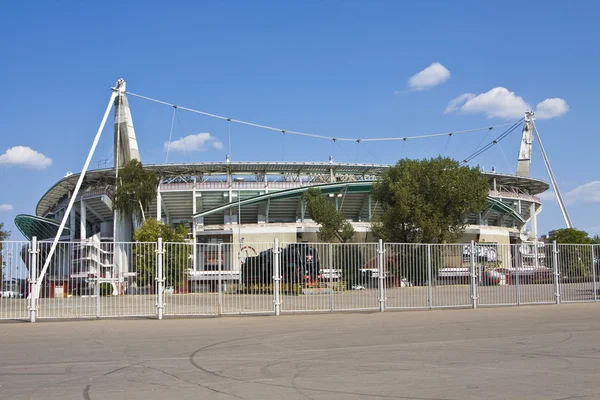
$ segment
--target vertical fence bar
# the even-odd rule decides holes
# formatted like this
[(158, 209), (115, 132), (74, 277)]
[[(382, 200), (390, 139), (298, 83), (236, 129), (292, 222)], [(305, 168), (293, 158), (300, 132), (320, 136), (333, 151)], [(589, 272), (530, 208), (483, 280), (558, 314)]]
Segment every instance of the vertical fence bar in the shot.
[(273, 258), (273, 281), (274, 301), (275, 315), (278, 316), (280, 315), (280, 279), (280, 262), (279, 257), (280, 253), (279, 246), (279, 239), (275, 237), (274, 241)]
[[(102, 295), (101, 284), (100, 280), (101, 276), (101, 267), (98, 265), (96, 273), (96, 318), (100, 319), (101, 313), (101, 309), (100, 298)], [(95, 250), (99, 249), (99, 243), (94, 243), (91, 248), (97, 249)], [(96, 253), (93, 255), (97, 255), (100, 251), (92, 251), (92, 253)], [(70, 253), (72, 252), (68, 252), (68, 254)]]
[(379, 239), (378, 244), (378, 260), (377, 265), (378, 269), (379, 287), (378, 289), (379, 293), (379, 308), (380, 312), (384, 312), (385, 308), (385, 290), (384, 285), (385, 279), (383, 258), (384, 252), (383, 243), (382, 239)]
[(476, 254), (475, 253), (476, 249), (475, 247), (475, 243), (472, 239), (470, 246), (471, 247), (470, 252), (470, 262), (471, 284), (471, 288), (472, 308), (475, 309), (477, 308), (477, 276), (476, 271), (475, 258)]
[(222, 312), (222, 302), (223, 298), (222, 285), (222, 273), (223, 269), (222, 254), (223, 254), (222, 249), (222, 243), (219, 243), (218, 246), (218, 256), (217, 254), (218, 260), (218, 296), (217, 315), (221, 316)]
[(427, 244), (427, 270), (428, 292), (428, 305), (430, 310), (433, 306), (433, 281), (432, 283), (433, 277), (432, 269), (431, 254), (431, 244)]
[(595, 249), (595, 245), (591, 245), (591, 253), (592, 257), (591, 261), (592, 273), (593, 285), (592, 285), (594, 297), (594, 301), (597, 301), (598, 288), (597, 285), (596, 264), (598, 262), (600, 262), (595, 259), (596, 255), (594, 249)]
[(30, 304), (29, 308), (30, 314), (30, 322), (36, 322), (36, 315), (37, 309), (36, 294), (38, 293), (37, 286), (37, 260), (39, 252), (37, 241), (37, 237), (34, 236), (32, 239), (32, 245), (29, 251), (31, 259), (30, 282)]
[(156, 280), (157, 284), (157, 303), (158, 319), (162, 321), (163, 315), (163, 281), (164, 283), (163, 274), (163, 246), (162, 237), (159, 237), (158, 240), (156, 253), (157, 255), (157, 276)]
[[(523, 244), (519, 245), (515, 244), (515, 266), (516, 300), (517, 306), (521, 304), (521, 283), (520, 270), (523, 269), (523, 254), (520, 250), (519, 246), (524, 246)], [(537, 243), (536, 246), (537, 248)]]
[(334, 308), (334, 296), (333, 298), (334, 293), (333, 278), (334, 273), (333, 256), (333, 248), (332, 243), (328, 243), (328, 253), (329, 275), (329, 302), (330, 312), (333, 312)]
[(554, 275), (554, 292), (555, 300), (556, 304), (560, 304), (560, 284), (559, 280), (560, 276), (560, 272), (558, 262), (558, 254), (557, 243), (555, 240), (553, 243), (553, 253)]

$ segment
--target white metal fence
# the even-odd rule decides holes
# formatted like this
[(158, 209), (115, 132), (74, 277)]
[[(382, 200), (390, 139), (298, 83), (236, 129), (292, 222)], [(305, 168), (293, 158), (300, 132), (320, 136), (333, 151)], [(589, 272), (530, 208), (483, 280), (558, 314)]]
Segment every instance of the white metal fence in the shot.
[(576, 245), (538, 244), (500, 245), (491, 243), (451, 244), (418, 244), (374, 243), (346, 244), (274, 242), (270, 243), (211, 243), (207, 244), (151, 242), (145, 243), (60, 242), (44, 277), (38, 276), (51, 246), (50, 242), (37, 242), (34, 237), (32, 242), (0, 242), (0, 262), (3, 271), (0, 290), (0, 319), (35, 320), (35, 314), (40, 318), (158, 317), (183, 315), (198, 316), (250, 314), (267, 314), (369, 310), (496, 306), (591, 301), (597, 301), (600, 247), (595, 245)]

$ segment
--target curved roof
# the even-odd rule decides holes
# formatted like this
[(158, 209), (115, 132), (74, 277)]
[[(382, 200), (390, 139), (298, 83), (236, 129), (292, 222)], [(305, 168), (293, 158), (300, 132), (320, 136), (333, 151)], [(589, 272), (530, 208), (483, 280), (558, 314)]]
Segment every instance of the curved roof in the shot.
[[(268, 173), (273, 174), (280, 173), (316, 175), (321, 174), (329, 174), (332, 170), (334, 174), (365, 175), (379, 175), (392, 165), (386, 164), (367, 164), (345, 163), (310, 162), (207, 162), (205, 163), (158, 164), (147, 164), (143, 167), (156, 171), (162, 177), (226, 173), (237, 174)], [(51, 208), (57, 204), (74, 189), (80, 174), (72, 174), (61, 179), (50, 188), (40, 199), (36, 208), (36, 215), (41, 216), (47, 213)], [(535, 195), (548, 189), (548, 184), (538, 179), (503, 174), (483, 172), (489, 179), (496, 178), (498, 183), (512, 186), (521, 187), (528, 190)], [(83, 188), (90, 186), (110, 185), (114, 182), (115, 168), (87, 171)]]
[[(58, 221), (31, 215), (19, 214), (14, 219), (15, 224), (19, 230), (29, 241), (35, 236), (40, 240), (43, 240), (55, 237), (61, 224)], [(70, 233), (70, 229), (64, 226), (63, 235)]]
[[(224, 211), (228, 209), (240, 207), (240, 208), (270, 200), (279, 200), (294, 197), (301, 197), (309, 188), (317, 188), (321, 190), (323, 194), (338, 193), (342, 192), (351, 193), (370, 193), (373, 185), (376, 181), (361, 181), (357, 182), (344, 182), (302, 187), (268, 193), (236, 202), (227, 203), (211, 209), (193, 215), (193, 218), (201, 217)], [(510, 207), (494, 197), (487, 196), (488, 207), (499, 213), (508, 215), (523, 224), (527, 221), (517, 212)]]
[(499, 184), (526, 189), (533, 195), (539, 194), (549, 189), (549, 184), (544, 181), (540, 179), (529, 177), (525, 177), (507, 174), (503, 174), (494, 172), (482, 172), (482, 175), (491, 179), (495, 178), (497, 183)]

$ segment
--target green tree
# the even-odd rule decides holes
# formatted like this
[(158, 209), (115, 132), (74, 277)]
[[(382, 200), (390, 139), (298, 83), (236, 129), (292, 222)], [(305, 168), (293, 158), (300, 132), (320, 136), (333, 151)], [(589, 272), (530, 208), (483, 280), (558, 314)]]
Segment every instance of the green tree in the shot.
[(589, 236), (587, 232), (579, 230), (572, 228), (565, 228), (563, 229), (559, 229), (552, 231), (548, 239), (551, 242), (555, 241), (560, 244), (592, 244), (592, 240)]
[(599, 245), (600, 243), (600, 236), (598, 235), (594, 235), (591, 240), (592, 244)]
[(165, 281), (165, 287), (172, 287), (177, 288), (181, 286), (185, 279), (185, 270), (192, 266), (190, 258), (194, 244), (186, 242), (187, 235), (187, 231), (182, 225), (176, 226), (163, 224), (152, 218), (147, 218), (140, 228), (135, 231), (134, 236), (136, 243), (134, 246), (134, 267), (137, 274), (138, 283), (143, 286), (148, 285), (154, 285), (157, 271), (157, 259), (154, 246), (149, 245), (149, 243), (156, 243), (159, 237), (162, 237), (164, 246), (163, 263), (163, 277)]
[(141, 162), (137, 160), (131, 160), (120, 170), (116, 184), (115, 193), (113, 201), (113, 210), (121, 211), (121, 215), (130, 215), (139, 217), (140, 220), (145, 220), (145, 214), (150, 204), (156, 197), (159, 179), (155, 172), (144, 168)]
[(3, 272), (5, 265), (5, 261), (3, 258), (3, 248), (4, 244), (3, 242), (7, 240), (10, 236), (10, 232), (6, 230), (4, 230), (4, 223), (0, 223), (0, 291), (3, 285)]
[(384, 212), (373, 219), (372, 228), (376, 236), (389, 242), (406, 243), (446, 243), (458, 240), (464, 233), (464, 218), (466, 214), (482, 212), (486, 204), (489, 188), (488, 180), (482, 175), (477, 167), (461, 166), (457, 160), (439, 157), (430, 159), (418, 160), (402, 159), (395, 166), (388, 169), (373, 187), (373, 195)]
[(306, 202), (308, 211), (316, 223), (321, 225), (318, 234), (319, 239), (324, 242), (332, 242), (335, 238), (344, 244), (354, 236), (354, 230), (350, 222), (347, 221), (344, 216), (327, 198), (322, 195), (322, 191), (317, 188), (309, 188), (304, 195), (304, 199)]
[[(571, 228), (553, 230), (548, 239), (551, 242), (556, 241), (558, 245), (558, 253), (557, 257), (562, 277), (564, 281), (574, 280), (578, 281), (590, 279), (593, 275), (594, 256), (592, 250), (593, 239), (590, 238), (587, 232)], [(553, 267), (553, 262), (551, 261), (549, 266)]]

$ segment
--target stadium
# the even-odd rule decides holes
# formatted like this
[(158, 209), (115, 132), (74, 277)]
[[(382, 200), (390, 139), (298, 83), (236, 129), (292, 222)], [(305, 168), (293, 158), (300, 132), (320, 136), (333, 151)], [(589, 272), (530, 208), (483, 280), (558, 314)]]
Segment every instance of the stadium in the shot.
[[(381, 209), (371, 196), (372, 185), (390, 165), (378, 164), (338, 163), (331, 158), (325, 162), (232, 162), (228, 161), (178, 164), (144, 164), (144, 168), (154, 171), (160, 178), (156, 197), (146, 215), (166, 223), (186, 226), (190, 243), (200, 244), (221, 243), (271, 243), (275, 238), (287, 242), (317, 242), (318, 225), (312, 221), (302, 196), (308, 188), (318, 187), (352, 224), (356, 232), (353, 243), (375, 242), (370, 230), (370, 221)], [(73, 194), (80, 174), (70, 174), (52, 185), (38, 202), (34, 215), (17, 215), (15, 225), (29, 241), (34, 237), (41, 241), (48, 241), (54, 238), (71, 202), (73, 206), (59, 241), (79, 244), (80, 249), (91, 243), (105, 244), (103, 257), (86, 257), (86, 263), (71, 256), (61, 261), (70, 279), (87, 277), (90, 273), (109, 274), (116, 269), (117, 257), (112, 254), (115, 243), (132, 242), (132, 233), (139, 224), (134, 218), (117, 216), (112, 207), (116, 173), (128, 160), (141, 160), (124, 81), (117, 82), (114, 106), (114, 139), (115, 161), (113, 168), (86, 171), (81, 187), (73, 200)], [(549, 188), (548, 183), (528, 176), (531, 153), (531, 130), (524, 123), (523, 137), (516, 175), (501, 174), (493, 171), (483, 173), (490, 183), (486, 208), (480, 214), (465, 215), (466, 231), (461, 243), (473, 241), (500, 244), (516, 244), (537, 239), (537, 218), (543, 207), (538, 196)], [(209, 268), (202, 254), (194, 251), (190, 274), (200, 274)], [(240, 270), (235, 257), (225, 257), (232, 265), (223, 266), (225, 270)], [(118, 271), (128, 270), (120, 265)]]

